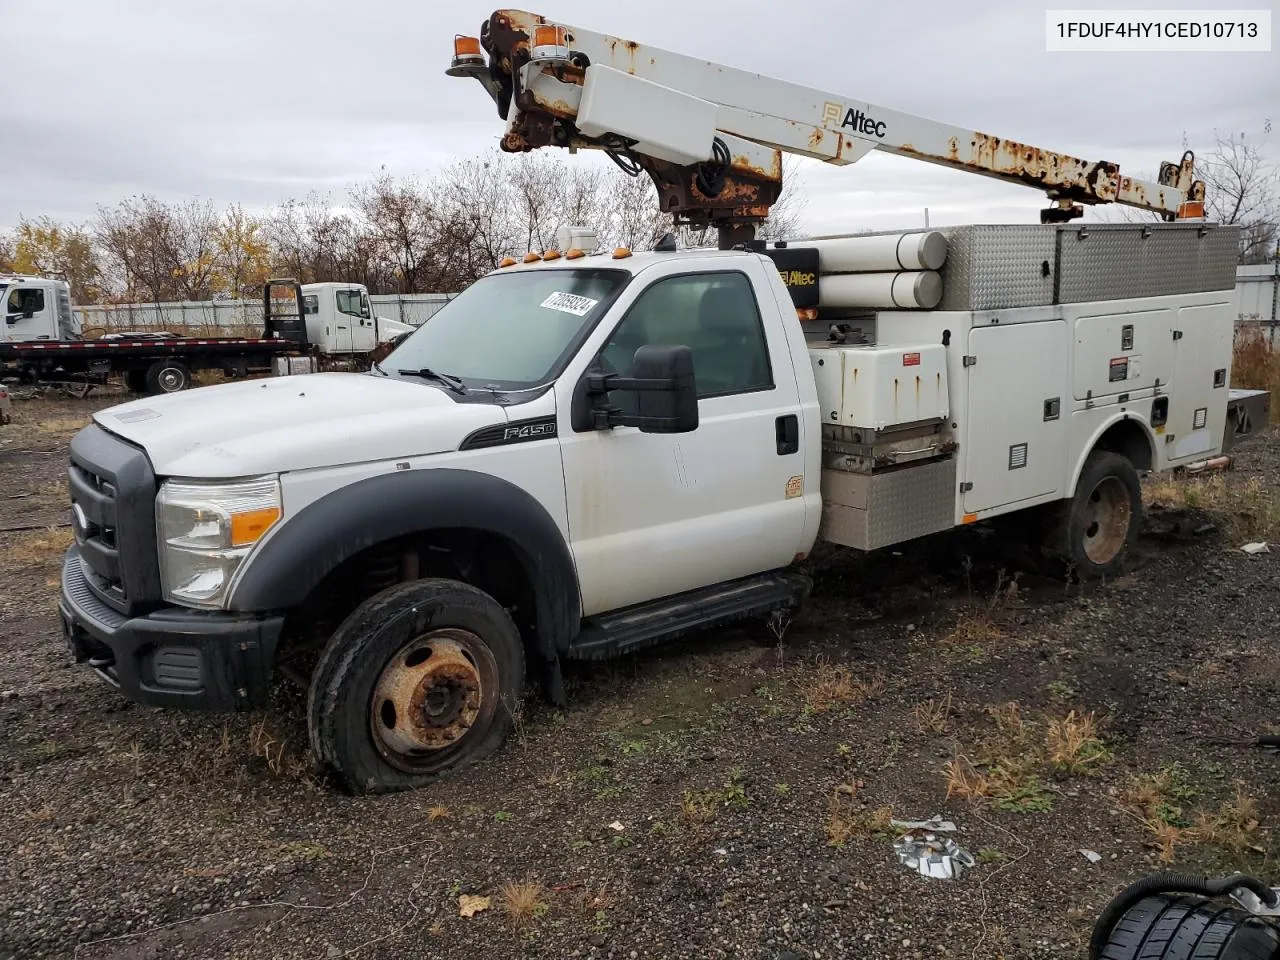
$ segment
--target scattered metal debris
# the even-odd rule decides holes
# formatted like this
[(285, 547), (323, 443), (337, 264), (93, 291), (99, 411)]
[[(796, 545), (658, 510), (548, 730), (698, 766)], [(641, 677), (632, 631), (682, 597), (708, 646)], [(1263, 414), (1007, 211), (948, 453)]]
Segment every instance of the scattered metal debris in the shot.
[(1248, 555), (1254, 555), (1266, 553), (1270, 553), (1269, 547), (1266, 542), (1255, 542), (1244, 544), (1240, 549)]
[(943, 832), (955, 832), (957, 828), (953, 822), (942, 819), (941, 815), (937, 814), (926, 820), (903, 820), (891, 819), (890, 823), (894, 827), (901, 830), (924, 830), (936, 833)]
[(900, 863), (926, 877), (942, 879), (958, 879), (965, 869), (972, 868), (977, 863), (972, 856), (948, 837), (938, 837), (935, 833), (919, 830), (914, 830), (906, 833), (894, 842), (894, 849)]
[(1102, 860), (1102, 856), (1096, 852), (1092, 850), (1082, 848), (1077, 851), (1091, 863), (1097, 863)]

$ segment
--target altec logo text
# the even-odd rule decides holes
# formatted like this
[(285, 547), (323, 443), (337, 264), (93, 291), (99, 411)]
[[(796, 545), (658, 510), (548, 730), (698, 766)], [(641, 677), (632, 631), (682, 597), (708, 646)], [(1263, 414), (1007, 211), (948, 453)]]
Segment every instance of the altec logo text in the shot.
[(873, 135), (878, 138), (883, 138), (886, 133), (886, 122), (878, 121), (858, 110), (848, 109), (840, 125), (862, 135)]
[(816, 277), (815, 273), (796, 270), (779, 270), (780, 276), (786, 286), (813, 286), (816, 282)]

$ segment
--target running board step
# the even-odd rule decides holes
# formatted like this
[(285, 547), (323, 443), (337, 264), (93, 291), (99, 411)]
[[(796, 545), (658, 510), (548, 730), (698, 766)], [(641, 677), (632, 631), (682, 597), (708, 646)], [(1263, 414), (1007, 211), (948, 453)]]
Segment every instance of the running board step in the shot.
[(812, 581), (805, 575), (792, 571), (779, 571), (715, 585), (630, 607), (623, 610), (585, 619), (578, 637), (566, 653), (570, 659), (598, 660), (616, 656), (683, 635), (801, 604), (810, 592)]

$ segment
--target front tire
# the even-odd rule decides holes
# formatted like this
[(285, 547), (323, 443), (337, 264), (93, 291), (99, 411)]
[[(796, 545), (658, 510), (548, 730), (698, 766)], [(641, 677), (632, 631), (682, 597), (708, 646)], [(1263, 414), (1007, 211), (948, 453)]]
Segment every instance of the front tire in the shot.
[(465, 584), (444, 579), (427, 579), (393, 586), (364, 602), (339, 626), (323, 652), (312, 679), (308, 702), (309, 735), (318, 762), (353, 793), (378, 793), (420, 787), (451, 771), (471, 765), (494, 752), (507, 738), (520, 704), (525, 675), (524, 652), (519, 632), (506, 610), (484, 592)]
[(1082, 471), (1073, 497), (1056, 507), (1050, 521), (1045, 548), (1050, 556), (1074, 570), (1081, 579), (1097, 579), (1117, 576), (1123, 571), (1129, 552), (1137, 541), (1141, 526), (1142, 506), (1140, 481), (1136, 470), (1127, 458), (1111, 452), (1096, 451), (1089, 456)]

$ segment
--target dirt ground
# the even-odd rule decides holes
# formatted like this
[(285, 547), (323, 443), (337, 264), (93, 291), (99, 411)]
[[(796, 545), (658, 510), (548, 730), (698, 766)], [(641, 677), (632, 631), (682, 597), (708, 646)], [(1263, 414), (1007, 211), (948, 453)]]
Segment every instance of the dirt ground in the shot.
[[(0, 545), (5, 559), (0, 636), (0, 957), (154, 958), (525, 957), (566, 958), (1079, 957), (1098, 909), (1126, 883), (1161, 867), (1214, 872), (1241, 869), (1280, 883), (1274, 827), (1280, 810), (1280, 758), (1251, 745), (1280, 721), (1276, 656), (1280, 554), (1244, 555), (1240, 543), (1276, 532), (1280, 436), (1260, 437), (1241, 447), (1231, 473), (1150, 487), (1149, 525), (1129, 575), (1085, 590), (1037, 575), (980, 529), (932, 539), (868, 560), (833, 552), (814, 559), (817, 590), (811, 606), (769, 647), (753, 629), (727, 630), (606, 665), (571, 669), (568, 710), (529, 702), (511, 744), (491, 762), (428, 790), (379, 798), (349, 798), (325, 786), (307, 759), (302, 694), (284, 686), (266, 714), (220, 716), (135, 708), (66, 655), (54, 616), (59, 559), (69, 539), (62, 482), (67, 441), (93, 410), (120, 399), (96, 393), (88, 399), (17, 402), (14, 425), (0, 430)], [(925, 880), (895, 861), (891, 818), (921, 818), (943, 813), (978, 864), (957, 881)]]

